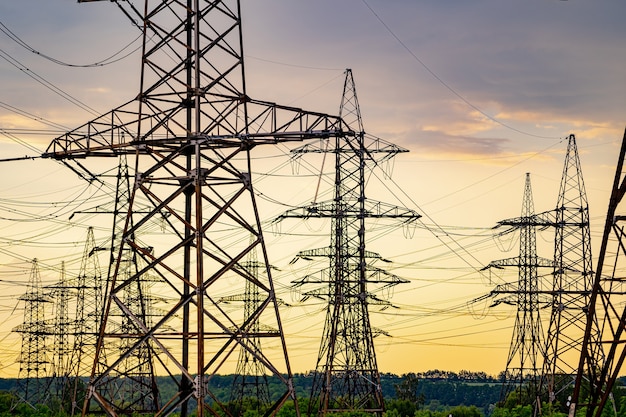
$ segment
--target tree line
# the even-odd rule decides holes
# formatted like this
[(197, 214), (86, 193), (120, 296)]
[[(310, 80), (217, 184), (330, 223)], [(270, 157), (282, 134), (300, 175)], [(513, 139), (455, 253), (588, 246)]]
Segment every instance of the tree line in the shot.
[[(513, 394), (500, 404), (501, 380), (482, 372), (461, 371), (457, 373), (448, 371), (432, 370), (426, 372), (397, 375), (389, 373), (381, 374), (381, 387), (385, 401), (385, 417), (529, 417), (533, 415), (532, 405), (520, 405)], [(33, 406), (20, 402), (15, 390), (17, 379), (0, 379), (0, 417), (16, 416), (35, 417), (66, 417), (67, 413), (60, 408), (50, 404)], [(294, 385), (301, 415), (305, 417), (309, 403), (313, 377), (309, 374), (294, 374)], [(210, 381), (210, 388), (217, 398), (229, 407), (228, 402), (233, 382), (234, 375), (214, 375)], [(262, 415), (262, 407), (251, 398), (236, 406), (244, 408), (232, 414), (247, 417), (257, 417)], [(158, 384), (165, 398), (177, 389), (169, 377), (158, 377)], [(626, 417), (626, 397), (619, 391), (616, 397), (615, 409), (618, 417)], [(542, 417), (567, 417), (563, 407), (558, 404), (543, 411)], [(279, 412), (278, 417), (296, 417), (295, 407), (291, 404), (286, 404)], [(268, 376), (268, 385), (270, 394), (283, 392), (284, 386)], [(360, 417), (362, 413), (356, 412), (336, 417)], [(616, 415), (610, 412), (607, 417)]]

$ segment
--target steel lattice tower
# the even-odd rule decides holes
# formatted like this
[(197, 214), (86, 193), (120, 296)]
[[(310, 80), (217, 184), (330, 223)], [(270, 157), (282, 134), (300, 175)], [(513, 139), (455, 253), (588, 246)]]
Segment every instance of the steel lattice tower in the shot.
[(539, 380), (541, 375), (544, 344), (544, 336), (540, 316), (540, 293), (538, 271), (539, 267), (553, 267), (553, 261), (538, 256), (536, 245), (536, 228), (546, 224), (535, 216), (530, 176), (527, 172), (525, 182), (521, 213), (521, 217), (498, 222), (498, 226), (510, 226), (506, 233), (519, 229), (519, 257), (492, 261), (486, 268), (500, 268), (510, 266), (517, 267), (519, 272), (517, 283), (498, 286), (489, 295), (502, 298), (494, 300), (494, 305), (503, 303), (518, 307), (505, 371), (506, 381), (502, 388), (500, 400), (504, 401), (509, 393), (516, 391), (519, 404), (533, 402), (538, 392)]
[[(89, 394), (107, 414), (114, 416), (123, 412), (118, 403), (104, 388), (113, 378), (124, 378), (126, 360), (141, 349), (152, 350), (157, 372), (179, 382), (171, 398), (162, 398), (155, 415), (168, 415), (179, 409), (183, 417), (188, 416), (191, 399), (197, 404), (197, 417), (228, 411), (211, 390), (208, 383), (211, 376), (236, 366), (236, 353), (239, 348), (245, 349), (283, 384), (284, 390), (265, 413), (273, 416), (289, 398), (295, 398), (287, 352), (251, 177), (251, 151), (256, 145), (355, 134), (337, 117), (252, 99), (246, 94), (240, 1), (161, 0), (146, 1), (143, 11), (136, 10), (132, 3), (118, 2), (128, 15), (137, 17), (144, 29), (140, 92), (135, 99), (53, 141), (43, 156), (67, 160), (77, 171), (91, 175), (87, 166), (75, 160), (80, 157), (110, 157), (125, 153), (136, 155), (133, 172), (135, 177), (118, 253), (132, 252), (141, 267), (128, 277), (124, 276), (121, 255), (116, 257), (95, 356), (95, 364), (99, 364), (105, 348), (125, 338), (132, 341), (113, 356), (107, 352), (108, 366), (104, 369), (94, 366), (89, 384)], [(174, 300), (155, 308), (152, 324), (135, 314), (125, 298), (126, 288), (137, 283), (146, 274), (150, 275), (155, 293), (168, 293)], [(249, 319), (244, 319), (243, 312), (228, 313), (217, 303), (221, 296), (237, 289), (225, 284), (222, 278), (232, 271), (238, 276), (236, 287), (243, 293), (247, 281), (257, 287), (262, 301)], [(239, 265), (252, 250), (257, 250), (267, 270), (257, 278)], [(262, 336), (273, 349), (259, 352), (254, 349), (254, 340)], [(254, 321), (261, 321), (277, 331), (251, 331)], [(125, 332), (116, 311), (121, 311), (131, 325)], [(83, 414), (89, 413), (89, 398), (83, 408)]]
[(52, 351), (53, 355), (53, 366), (52, 379), (50, 385), (51, 394), (59, 401), (62, 410), (70, 400), (67, 396), (67, 391), (65, 388), (68, 383), (68, 370), (72, 349), (70, 342), (70, 335), (73, 331), (73, 323), (70, 319), (69, 314), (69, 306), (71, 293), (65, 270), (65, 263), (61, 263), (61, 275), (58, 283), (51, 288), (54, 301), (54, 322), (52, 327), (53, 345)]
[(329, 247), (302, 251), (296, 257), (307, 259), (317, 257), (330, 259), (329, 267), (314, 275), (304, 277), (295, 285), (314, 284), (326, 284), (326, 287), (306, 293), (328, 300), (325, 322), (313, 384), (309, 413), (322, 416), (335, 412), (358, 411), (382, 415), (384, 406), (373, 340), (374, 334), (369, 318), (368, 305), (381, 302), (373, 294), (374, 286), (390, 287), (405, 281), (372, 265), (381, 256), (366, 250), (365, 223), (368, 218), (396, 218), (408, 223), (421, 217), (413, 211), (366, 199), (365, 194), (365, 174), (368, 164), (373, 165), (388, 159), (405, 150), (376, 138), (365, 137), (352, 71), (347, 69), (339, 115), (358, 133), (355, 137), (336, 138), (330, 147), (308, 145), (292, 151), (298, 156), (307, 153), (330, 153), (335, 155), (335, 174), (333, 200), (288, 211), (277, 219), (318, 217), (331, 219), (331, 241)]
[[(546, 348), (541, 381), (541, 401), (552, 403), (558, 399), (563, 406), (568, 400), (576, 373), (585, 335), (593, 341), (598, 341), (600, 337), (600, 327), (595, 323), (585, 331), (585, 327), (591, 295), (593, 280), (589, 217), (589, 209), (575, 137), (572, 133), (568, 139), (567, 150), (557, 205), (554, 214), (555, 235), (554, 268), (551, 314), (546, 336)], [(593, 358), (599, 362), (592, 366), (596, 368), (602, 363), (601, 354)]]
[(46, 322), (45, 307), (53, 301), (43, 291), (39, 267), (37, 259), (33, 259), (26, 292), (18, 299), (24, 302), (24, 316), (23, 323), (12, 330), (22, 335), (22, 344), (21, 351), (18, 361), (20, 365), (17, 384), (17, 393), (19, 400), (28, 404), (33, 408), (39, 404), (44, 404), (48, 397), (48, 389), (49, 385), (48, 378), (52, 369), (52, 364), (47, 355), (48, 351), (47, 341), (50, 331)]
[(91, 374), (96, 354), (97, 336), (100, 328), (104, 303), (104, 297), (105, 283), (102, 276), (97, 252), (102, 249), (96, 245), (93, 228), (89, 226), (83, 252), (79, 273), (70, 285), (74, 292), (76, 304), (72, 332), (73, 346), (66, 371), (67, 381), (61, 398), (70, 398), (72, 410), (68, 410), (72, 416), (79, 410), (85, 397), (84, 379)]
[[(234, 415), (238, 416), (242, 415), (244, 401), (252, 401), (250, 405), (261, 411), (270, 404), (270, 394), (266, 370), (262, 363), (246, 349), (239, 349), (238, 360), (229, 401)], [(257, 287), (248, 281), (245, 286), (245, 293), (224, 297), (219, 300), (224, 303), (238, 302), (243, 303), (244, 313), (244, 320), (247, 321), (254, 317), (254, 312), (257, 311), (262, 301)], [(241, 267), (245, 268), (253, 277), (259, 278), (259, 273), (265, 271), (265, 265), (259, 262), (256, 251), (251, 251), (248, 255), (246, 262), (241, 262)], [(278, 330), (267, 328), (256, 319), (251, 325), (251, 335), (260, 334), (260, 330), (277, 332)], [(250, 337), (250, 347), (256, 352), (262, 352), (261, 341), (259, 337)]]
[[(121, 325), (119, 334), (131, 333), (135, 330), (131, 317), (135, 317), (148, 326), (152, 326), (153, 305), (155, 301), (151, 293), (151, 283), (148, 274), (139, 274), (140, 267), (136, 253), (127, 247), (120, 251), (124, 229), (129, 208), (131, 191), (130, 174), (126, 155), (120, 155), (117, 175), (116, 196), (113, 211), (113, 232), (111, 238), (110, 258), (107, 276), (107, 283), (111, 283), (115, 268), (119, 267), (117, 274), (118, 279), (124, 281), (133, 276), (138, 277), (130, 284), (125, 286), (121, 294), (123, 302), (128, 308), (130, 314), (124, 314), (118, 309), (112, 310), (109, 314), (118, 316)], [(111, 345), (102, 347), (110, 356), (112, 350), (117, 349), (124, 351), (132, 350), (132, 354), (125, 357), (119, 368), (123, 378), (113, 377), (103, 385), (111, 397), (125, 399), (124, 403), (120, 406), (120, 412), (126, 414), (152, 414), (159, 409), (159, 393), (154, 366), (154, 348), (149, 341), (135, 349), (131, 349), (136, 340), (128, 338), (120, 338), (119, 346)]]
[[(624, 291), (626, 244), (625, 226), (626, 218), (623, 198), (626, 191), (626, 180), (624, 168), (624, 161), (626, 153), (626, 131), (625, 131), (616, 167), (615, 175), (609, 202), (588, 311), (585, 333), (578, 366), (570, 410), (570, 417), (581, 407), (586, 407), (586, 415), (599, 417), (610, 398), (626, 356), (626, 334), (624, 330), (626, 323), (626, 308), (624, 302)], [(597, 330), (598, 324), (602, 330), (599, 337)]]

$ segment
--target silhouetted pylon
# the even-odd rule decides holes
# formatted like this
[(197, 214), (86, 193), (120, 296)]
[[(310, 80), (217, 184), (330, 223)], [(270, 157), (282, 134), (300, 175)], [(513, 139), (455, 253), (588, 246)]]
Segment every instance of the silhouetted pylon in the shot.
[(68, 385), (68, 373), (69, 363), (72, 352), (72, 346), (70, 343), (70, 334), (74, 331), (73, 323), (70, 318), (69, 313), (70, 300), (72, 293), (66, 275), (64, 261), (61, 265), (60, 279), (57, 284), (48, 288), (52, 291), (52, 295), (54, 302), (54, 322), (51, 327), (51, 334), (53, 338), (52, 357), (53, 366), (52, 379), (50, 382), (50, 394), (58, 403), (51, 405), (60, 407), (58, 411), (70, 412), (70, 409), (65, 407), (71, 403), (71, 399), (67, 395), (69, 394), (66, 388)]
[[(121, 250), (131, 196), (131, 181), (132, 176), (127, 163), (127, 155), (119, 155), (119, 163), (116, 179), (116, 193), (113, 211), (113, 224), (106, 287), (108, 292), (116, 267), (118, 280), (124, 281), (134, 276), (133, 282), (125, 286), (121, 294), (124, 305), (128, 307), (128, 314), (120, 311), (114, 304), (109, 316), (110, 325), (117, 319), (120, 334), (132, 334), (135, 327), (132, 320), (139, 320), (147, 327), (151, 326), (154, 307), (156, 300), (151, 291), (152, 282), (148, 273), (139, 274), (141, 268), (137, 254), (127, 246)], [(155, 349), (150, 340), (133, 350), (135, 339), (122, 337), (118, 340), (109, 339), (107, 344), (102, 346), (100, 357), (105, 358), (115, 350), (128, 351), (132, 349), (132, 354), (125, 356), (116, 371), (102, 387), (110, 398), (123, 398), (124, 402), (118, 404), (119, 412), (125, 414), (153, 414), (159, 409), (159, 392), (155, 367)]]
[[(541, 381), (540, 401), (552, 403), (558, 400), (562, 406), (568, 405), (577, 371), (584, 339), (588, 338), (596, 343), (600, 338), (600, 329), (596, 321), (585, 330), (593, 283), (593, 277), (589, 214), (589, 209), (575, 137), (572, 133), (568, 138), (567, 150), (557, 205), (553, 213), (555, 230), (555, 244), (551, 310), (546, 336), (546, 346)], [(588, 365), (596, 369), (603, 363), (601, 349), (594, 358), (596, 363)]]
[[(253, 408), (261, 412), (270, 404), (270, 391), (266, 369), (257, 358), (256, 352), (262, 352), (261, 339), (257, 335), (261, 334), (261, 330), (277, 332), (277, 329), (271, 329), (254, 319), (254, 314), (258, 309), (262, 300), (257, 287), (249, 280), (245, 286), (244, 294), (238, 294), (222, 297), (219, 302), (226, 303), (243, 303), (244, 321), (254, 320), (250, 327), (251, 336), (246, 346), (240, 347), (237, 365), (233, 378), (233, 382), (229, 400), (233, 414), (239, 416), (245, 411), (243, 404), (247, 402), (246, 408)], [(259, 280), (259, 273), (265, 272), (265, 265), (259, 262), (256, 251), (251, 251), (248, 255), (246, 261), (241, 263), (241, 267), (245, 268), (249, 274)]]
[(34, 408), (37, 405), (43, 404), (47, 401), (49, 394), (49, 380), (52, 370), (52, 363), (48, 355), (48, 337), (50, 333), (49, 326), (46, 321), (46, 306), (51, 305), (52, 299), (47, 295), (43, 291), (39, 267), (37, 259), (33, 259), (26, 292), (18, 299), (24, 302), (24, 314), (23, 323), (12, 330), (22, 335), (21, 353), (18, 359), (19, 369), (16, 391), (19, 401), (27, 404)]
[[(136, 155), (133, 171), (135, 175), (118, 253), (132, 252), (141, 267), (129, 276), (124, 275), (121, 256), (116, 256), (96, 352), (96, 365), (109, 344), (124, 338), (131, 341), (112, 357), (107, 351), (107, 368), (93, 367), (88, 393), (107, 414), (114, 416), (124, 412), (118, 400), (101, 389), (114, 378), (124, 373), (126, 359), (141, 349), (152, 349), (157, 362), (155, 372), (178, 382), (171, 395), (162, 399), (155, 414), (166, 415), (179, 410), (182, 417), (187, 417), (191, 400), (197, 405), (196, 416), (229, 412), (209, 386), (210, 376), (231, 371), (236, 367), (238, 347), (249, 348), (251, 337), (263, 337), (274, 349), (251, 353), (283, 387), (265, 413), (273, 416), (289, 398), (295, 400), (291, 372), (270, 269), (256, 278), (240, 265), (251, 251), (257, 250), (264, 265), (269, 265), (251, 178), (251, 151), (257, 145), (308, 139), (356, 135), (340, 118), (249, 98), (246, 91), (240, 2), (236, 0), (201, 2), (197, 0), (146, 1), (142, 12), (126, 1), (119, 4), (144, 30), (139, 94), (131, 101), (53, 141), (43, 156), (67, 160), (69, 165), (85, 176), (93, 176), (84, 162), (78, 164), (77, 157), (116, 156), (123, 153)], [(135, 285), (149, 273), (155, 294), (168, 294), (170, 301), (155, 307), (152, 323), (136, 315), (125, 296), (127, 287)], [(242, 311), (225, 312), (218, 303), (219, 298), (232, 292), (243, 293), (247, 281), (257, 287), (262, 301), (249, 319), (245, 319)], [(256, 320), (278, 330), (253, 335), (250, 330)], [(225, 285), (223, 278), (232, 271), (238, 277), (235, 285)], [(125, 315), (130, 325), (122, 332), (116, 311)], [(85, 401), (83, 413), (88, 414), (89, 401)]]
[[(624, 164), (626, 152), (626, 129), (617, 161), (615, 175), (611, 191), (601, 244), (586, 319), (585, 334), (579, 360), (569, 414), (573, 417), (578, 409), (586, 407), (585, 415), (589, 417), (601, 417), (604, 408), (611, 399), (612, 393), (626, 357), (626, 309), (624, 285), (626, 261), (626, 237), (625, 232), (626, 218), (623, 198), (626, 192), (626, 180)], [(599, 336), (597, 331), (599, 325), (602, 330)]]
[(498, 226), (508, 226), (512, 228), (503, 233), (509, 233), (513, 230), (519, 230), (519, 253), (518, 257), (492, 261), (485, 269), (493, 267), (498, 268), (509, 266), (517, 267), (519, 272), (517, 282), (498, 286), (489, 295), (496, 298), (493, 305), (503, 303), (515, 306), (517, 311), (505, 372), (506, 379), (501, 391), (500, 401), (504, 401), (509, 393), (516, 390), (519, 403), (528, 403), (534, 401), (538, 392), (545, 346), (540, 314), (540, 301), (542, 297), (539, 286), (538, 271), (539, 267), (553, 267), (553, 261), (538, 256), (536, 244), (536, 228), (546, 224), (535, 216), (531, 184), (530, 173), (526, 173), (521, 215), (519, 218), (510, 219), (498, 222)]
[(355, 137), (337, 138), (327, 146), (306, 145), (293, 151), (297, 156), (307, 153), (329, 153), (335, 156), (335, 173), (333, 199), (289, 211), (278, 217), (277, 222), (289, 218), (331, 218), (330, 247), (300, 251), (295, 259), (320, 257), (329, 259), (329, 267), (299, 280), (294, 285), (321, 284), (326, 286), (305, 292), (305, 297), (314, 296), (328, 301), (325, 323), (316, 366), (309, 410), (309, 414), (326, 415), (330, 413), (358, 411), (382, 415), (384, 407), (373, 337), (376, 331), (371, 327), (368, 306), (386, 302), (375, 296), (376, 290), (391, 287), (406, 281), (372, 265), (381, 255), (366, 250), (365, 219), (397, 219), (404, 223), (411, 223), (421, 217), (414, 211), (367, 199), (365, 195), (365, 171), (378, 163), (406, 150), (377, 138), (365, 136), (352, 71), (347, 69), (339, 115), (358, 133)]
[[(83, 252), (79, 273), (69, 284), (75, 298), (75, 312), (73, 318), (73, 328), (71, 332), (72, 340), (72, 348), (67, 369), (67, 383), (62, 398), (71, 398), (71, 407), (70, 414), (73, 415), (79, 412), (86, 395), (85, 379), (92, 373), (96, 352), (97, 338), (101, 324), (104, 307), (104, 300), (105, 282), (102, 276), (98, 254), (101, 249), (96, 244), (93, 228), (89, 226)], [(98, 366), (102, 366), (101, 361)]]

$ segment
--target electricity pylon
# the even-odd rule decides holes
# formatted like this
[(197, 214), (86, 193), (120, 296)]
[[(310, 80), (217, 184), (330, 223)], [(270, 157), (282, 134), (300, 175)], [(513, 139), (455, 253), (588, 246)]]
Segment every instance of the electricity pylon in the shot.
[(98, 254), (101, 248), (96, 245), (93, 228), (89, 226), (83, 252), (80, 268), (78, 275), (69, 285), (74, 292), (76, 302), (72, 334), (73, 344), (67, 368), (67, 383), (61, 398), (71, 398), (71, 405), (70, 416), (79, 411), (86, 394), (84, 379), (92, 373), (93, 361), (96, 355), (97, 337), (101, 324), (104, 302), (105, 283), (102, 276)]
[[(248, 349), (240, 348), (236, 370), (233, 379), (229, 402), (233, 415), (240, 416), (245, 411), (243, 407), (245, 401), (251, 402), (247, 407), (253, 407), (262, 412), (270, 403), (270, 393), (266, 369)], [(243, 303), (245, 321), (250, 320), (262, 301), (257, 287), (248, 281), (245, 286), (245, 293), (222, 297), (219, 302), (226, 303)], [(265, 266), (259, 262), (256, 251), (251, 251), (248, 255), (246, 261), (241, 263), (241, 267), (245, 268), (253, 276), (258, 280), (260, 274), (265, 270)], [(261, 329), (277, 332), (277, 329), (268, 328), (255, 319), (251, 326), (250, 331), (252, 335), (260, 334)], [(250, 349), (257, 352), (262, 352), (261, 340), (259, 337), (250, 337)]]
[[(285, 388), (265, 412), (273, 416), (287, 400), (295, 397), (287, 352), (251, 177), (251, 150), (258, 145), (317, 138), (350, 136), (355, 134), (339, 117), (306, 111), (250, 98), (246, 92), (240, 1), (161, 0), (146, 2), (142, 12), (128, 2), (118, 3), (143, 29), (140, 92), (135, 99), (54, 140), (42, 156), (64, 160), (80, 174), (93, 177), (87, 165), (76, 160), (82, 157), (110, 157), (125, 153), (135, 155), (134, 169), (135, 177), (118, 254), (131, 251), (142, 267), (127, 277), (123, 275), (122, 256), (117, 256), (109, 287), (94, 363), (98, 364), (107, 345), (124, 338), (130, 341), (113, 356), (107, 353), (108, 366), (104, 369), (93, 367), (83, 414), (89, 413), (89, 400), (93, 399), (109, 415), (116, 416), (123, 412), (118, 401), (103, 389), (111, 380), (124, 372), (124, 362), (140, 349), (151, 350), (156, 361), (156, 372), (178, 382), (170, 398), (162, 398), (154, 415), (168, 415), (179, 409), (182, 417), (187, 417), (192, 399), (197, 406), (196, 417), (228, 411), (208, 386), (211, 375), (235, 370), (237, 348), (247, 349)], [(124, 297), (126, 288), (137, 283), (146, 274), (150, 275), (155, 293), (168, 294), (174, 300), (160, 306), (151, 323), (136, 315)], [(218, 303), (220, 297), (233, 291), (243, 292), (247, 281), (258, 288), (262, 302), (247, 320), (241, 312), (225, 312)], [(257, 250), (266, 272), (257, 278), (239, 265), (252, 250)], [(254, 321), (261, 321), (277, 331), (251, 332)], [(258, 337), (267, 339), (265, 352), (255, 351), (252, 340)], [(223, 278), (233, 271), (238, 278), (235, 286), (225, 284)], [(125, 331), (115, 311), (121, 311), (130, 324)]]
[[(111, 238), (110, 258), (108, 266), (107, 283), (111, 282), (116, 266), (118, 279), (123, 281), (135, 276), (132, 283), (124, 287), (121, 295), (124, 305), (128, 307), (129, 314), (124, 314), (118, 310), (109, 313), (118, 317), (120, 322), (119, 334), (132, 333), (134, 328), (131, 316), (151, 327), (155, 300), (151, 292), (152, 284), (147, 274), (139, 274), (140, 267), (136, 253), (127, 247), (120, 252), (131, 196), (130, 173), (126, 155), (120, 155), (117, 175), (116, 194), (113, 210), (113, 232)], [(103, 383), (103, 388), (111, 393), (111, 397), (125, 399), (119, 406), (120, 412), (126, 414), (151, 414), (159, 409), (159, 393), (155, 370), (154, 348), (149, 340), (146, 343), (132, 350), (133, 353), (125, 357), (123, 361), (117, 369), (118, 375), (109, 379), (108, 383)], [(103, 346), (101, 357), (111, 354), (111, 349), (130, 350), (135, 341), (131, 338), (121, 338), (118, 346)]]
[(313, 383), (309, 413), (321, 416), (336, 412), (359, 411), (382, 415), (384, 406), (373, 340), (374, 332), (370, 323), (368, 305), (384, 302), (374, 295), (375, 286), (389, 288), (405, 281), (373, 265), (380, 255), (366, 250), (366, 219), (398, 219), (408, 224), (421, 217), (413, 211), (370, 200), (365, 197), (365, 170), (406, 150), (377, 138), (365, 136), (352, 71), (347, 69), (339, 115), (358, 133), (355, 137), (337, 138), (327, 146), (306, 145), (293, 151), (298, 157), (306, 153), (332, 153), (335, 157), (335, 172), (333, 201), (316, 202), (311, 205), (291, 210), (278, 217), (276, 222), (289, 218), (331, 218), (330, 247), (300, 251), (296, 258), (328, 258), (329, 267), (299, 280), (295, 285), (322, 284), (326, 286), (305, 293), (305, 296), (313, 296), (327, 300), (326, 318)]
[[(624, 304), (624, 289), (626, 245), (624, 205), (622, 200), (626, 191), (626, 179), (624, 173), (624, 162), (626, 151), (626, 131), (625, 131), (618, 158), (604, 228), (587, 315), (583, 343), (579, 360), (569, 414), (573, 417), (579, 407), (586, 407), (586, 417), (599, 417), (607, 403), (611, 401), (612, 391), (626, 357), (626, 334), (624, 330), (626, 323), (626, 304)], [(598, 336), (597, 329), (598, 324), (603, 331)]]
[(44, 404), (48, 397), (48, 378), (51, 372), (52, 364), (48, 356), (48, 350), (47, 339), (50, 334), (50, 330), (46, 320), (46, 306), (52, 302), (51, 298), (44, 294), (42, 286), (40, 272), (37, 259), (33, 259), (26, 292), (17, 299), (24, 302), (24, 314), (23, 323), (12, 330), (22, 335), (22, 341), (21, 352), (17, 362), (20, 364), (16, 389), (19, 402), (23, 402), (33, 407), (40, 404)]
[(62, 410), (67, 412), (65, 406), (72, 400), (67, 397), (68, 393), (65, 388), (68, 383), (68, 370), (72, 349), (70, 342), (70, 335), (73, 330), (73, 323), (70, 319), (69, 314), (70, 298), (71, 294), (69, 285), (66, 274), (64, 261), (61, 265), (61, 275), (57, 284), (51, 287), (54, 304), (54, 321), (51, 332), (53, 337), (52, 360), (53, 364), (52, 377), (50, 384), (50, 392), (57, 401)]
[[(550, 319), (546, 335), (546, 347), (540, 387), (540, 401), (552, 403), (558, 400), (562, 406), (569, 403), (583, 345), (583, 341), (586, 337), (595, 344), (600, 340), (600, 329), (597, 322), (592, 322), (585, 330), (593, 283), (593, 277), (589, 214), (589, 209), (575, 137), (572, 133), (568, 139), (567, 150), (557, 205), (554, 211), (555, 243), (553, 280)], [(589, 367), (596, 369), (603, 363), (603, 356), (600, 348), (593, 359), (595, 363), (588, 363)]]
[(541, 300), (538, 272), (539, 267), (553, 267), (553, 261), (538, 256), (536, 244), (536, 227), (546, 226), (544, 222), (535, 216), (531, 184), (530, 173), (526, 174), (522, 206), (521, 217), (498, 222), (498, 226), (510, 226), (504, 233), (519, 229), (519, 253), (518, 257), (492, 261), (485, 269), (490, 268), (517, 267), (519, 273), (517, 282), (498, 286), (488, 295), (492, 297), (501, 297), (494, 300), (494, 305), (502, 303), (513, 305), (517, 308), (517, 313), (507, 359), (505, 375), (506, 379), (501, 391), (500, 401), (504, 401), (510, 392), (517, 391), (517, 401), (522, 404), (534, 401), (538, 392), (545, 346), (540, 314)]

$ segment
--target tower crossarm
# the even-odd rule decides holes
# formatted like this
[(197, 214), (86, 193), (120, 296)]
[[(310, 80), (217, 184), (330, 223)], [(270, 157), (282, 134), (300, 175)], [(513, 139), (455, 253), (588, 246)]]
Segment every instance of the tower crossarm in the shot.
[[(409, 152), (409, 150), (380, 138), (369, 135), (363, 132), (360, 133), (364, 135), (363, 148), (365, 152), (373, 160), (376, 158), (372, 154), (386, 154), (384, 158), (392, 157), (397, 154)], [(324, 140), (319, 140), (321, 141), (308, 143), (292, 150), (293, 158), (297, 158), (308, 153), (328, 153), (328, 143)], [(352, 145), (354, 143), (347, 142), (343, 147), (331, 150), (334, 153), (344, 153), (353, 154), (356, 150)]]
[(241, 128), (223, 129), (214, 126), (215, 130), (208, 128), (201, 132), (188, 132), (184, 137), (172, 131), (158, 134), (151, 130), (144, 134), (138, 133), (140, 123), (150, 124), (156, 116), (138, 113), (135, 99), (79, 127), (52, 140), (42, 157), (46, 158), (63, 159), (84, 158), (91, 156), (112, 157), (127, 153), (143, 152), (148, 153), (152, 147), (164, 146), (181, 143), (194, 138), (205, 139), (205, 147), (239, 147), (243, 141), (252, 145), (338, 136), (354, 136), (355, 133), (344, 124), (339, 117), (326, 114), (306, 111), (294, 107), (282, 106), (269, 102), (247, 99), (246, 102), (250, 119), (248, 124), (243, 123)]
[[(291, 264), (295, 263), (299, 259), (310, 260), (317, 257), (332, 258), (334, 255), (334, 249), (331, 247), (324, 247), (322, 248), (318, 248), (306, 250), (301, 251), (297, 253), (290, 263)], [(389, 260), (382, 258), (382, 256), (376, 252), (365, 250), (363, 254), (364, 258), (376, 260), (380, 260), (384, 262), (390, 262)]]
[(497, 223), (494, 229), (498, 228), (502, 226), (509, 226), (515, 229), (522, 227), (527, 227), (531, 226), (536, 227), (554, 227), (557, 225), (556, 221), (556, 217), (553, 210), (548, 211), (528, 216), (523, 216), (502, 220)]
[[(472, 301), (473, 302), (478, 302), (488, 298), (492, 298), (494, 299), (492, 303), (489, 307), (494, 307), (500, 304), (505, 304), (519, 307), (519, 301), (518, 297), (524, 292), (519, 287), (518, 283), (514, 283), (507, 283), (498, 285), (487, 294)], [(537, 308), (541, 305), (549, 305), (553, 295), (551, 291), (544, 291), (539, 290), (532, 292), (537, 299)]]
[(388, 332), (382, 329), (376, 327), (372, 327), (371, 332), (372, 330), (372, 336), (375, 337), (382, 335), (389, 337), (391, 337), (391, 334)]
[(357, 207), (347, 204), (345, 210), (339, 209), (334, 201), (328, 201), (315, 203), (305, 206), (292, 209), (285, 212), (276, 218), (273, 222), (278, 222), (288, 218), (297, 218), (301, 219), (316, 218), (336, 218), (339, 211), (342, 216), (355, 218), (360, 217), (380, 219), (384, 218), (397, 219), (401, 219), (406, 223), (410, 223), (415, 221), (422, 216), (413, 210), (377, 201), (367, 200), (365, 211), (361, 212)]
[[(361, 294), (355, 294), (349, 297), (346, 297), (342, 300), (347, 303), (349, 299), (353, 299), (356, 302), (366, 301), (369, 306), (377, 306), (381, 311), (390, 308), (399, 308), (387, 300), (381, 298), (372, 293), (365, 293), (365, 297)], [(307, 301), (312, 298), (313, 298), (325, 301), (332, 299), (335, 295), (330, 293), (328, 287), (320, 287), (318, 288), (312, 289), (302, 293), (300, 301), (303, 302)]]
[(543, 267), (554, 268), (554, 260), (541, 257), (534, 257), (532, 264), (525, 264), (523, 259), (519, 257), (511, 257), (490, 262), (487, 266), (484, 267), (480, 270), (485, 270), (493, 268), (500, 269), (507, 266), (512, 267), (532, 266), (533, 267)]
[[(382, 284), (385, 289), (396, 285), (411, 282), (394, 274), (392, 274), (380, 268), (379, 268), (368, 265), (365, 267), (366, 277), (366, 282), (369, 284)], [(291, 282), (295, 286), (299, 286), (307, 284), (318, 284), (334, 282), (334, 278), (331, 278), (330, 273), (331, 272), (330, 268), (324, 268), (312, 274), (308, 274), (301, 278)], [(354, 279), (344, 279), (344, 282), (350, 282), (359, 283), (359, 277), (356, 275)], [(358, 266), (355, 262), (352, 269), (356, 271), (358, 270)]]

